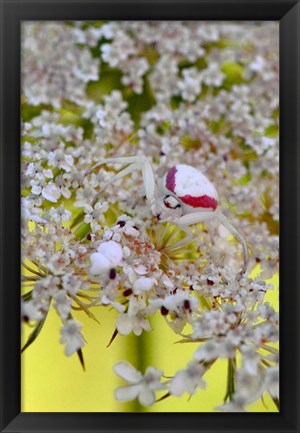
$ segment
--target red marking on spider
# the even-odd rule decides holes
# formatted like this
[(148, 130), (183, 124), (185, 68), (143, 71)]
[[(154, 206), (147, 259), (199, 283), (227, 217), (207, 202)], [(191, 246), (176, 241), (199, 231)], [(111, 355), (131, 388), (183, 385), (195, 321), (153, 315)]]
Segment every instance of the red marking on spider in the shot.
[(192, 207), (197, 208), (212, 208), (214, 211), (219, 203), (213, 198), (206, 195), (205, 195), (198, 197), (194, 197), (190, 195), (184, 195), (186, 196), (177, 197), (186, 204)]
[(166, 178), (166, 185), (167, 189), (174, 193), (175, 193), (175, 177), (177, 170), (176, 166), (173, 166), (168, 172)]

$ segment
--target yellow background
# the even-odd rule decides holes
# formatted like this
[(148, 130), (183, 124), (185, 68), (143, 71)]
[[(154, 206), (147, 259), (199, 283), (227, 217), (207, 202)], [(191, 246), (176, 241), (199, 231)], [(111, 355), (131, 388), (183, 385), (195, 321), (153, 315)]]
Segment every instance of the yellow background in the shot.
[[(106, 347), (114, 330), (115, 313), (104, 306), (93, 310), (100, 322), (100, 325), (79, 312), (75, 317), (83, 323), (83, 333), (87, 342), (83, 352), (87, 371), (83, 371), (76, 354), (70, 357), (65, 357), (63, 345), (59, 344), (61, 322), (55, 311), (51, 311), (41, 332), (37, 339), (22, 355), (22, 412), (113, 412), (136, 411), (165, 412), (179, 411), (184, 412), (212, 412), (216, 406), (222, 404), (226, 386), (227, 360), (219, 360), (205, 375), (206, 390), (200, 389), (190, 400), (186, 393), (181, 398), (171, 397), (157, 403), (148, 409), (140, 406), (136, 401), (125, 403), (115, 401), (113, 394), (115, 387), (126, 384), (112, 372), (112, 365), (121, 360), (128, 360), (137, 368), (143, 371), (151, 364), (163, 370), (166, 375), (171, 375), (177, 370), (186, 366), (197, 347), (197, 343), (175, 344), (180, 338), (171, 331), (159, 314), (152, 319), (153, 332), (143, 334), (142, 338), (133, 336), (123, 337), (118, 335), (110, 347)], [(264, 403), (260, 401), (248, 407), (249, 410), (259, 412), (273, 412), (278, 411), (267, 393), (264, 397)], [(270, 301), (274, 307), (278, 308), (278, 276), (272, 280), (275, 289), (267, 294), (266, 300)], [(23, 344), (31, 330), (27, 325), (23, 327)]]

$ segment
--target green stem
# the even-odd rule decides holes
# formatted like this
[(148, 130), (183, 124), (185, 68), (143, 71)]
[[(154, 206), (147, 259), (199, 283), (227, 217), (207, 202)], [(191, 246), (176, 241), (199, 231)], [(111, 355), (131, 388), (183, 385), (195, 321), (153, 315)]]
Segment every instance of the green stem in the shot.
[(232, 397), (235, 391), (235, 377), (234, 373), (235, 371), (234, 367), (235, 363), (235, 358), (233, 359), (228, 359), (227, 378), (227, 384), (226, 393), (224, 399), (224, 404), (227, 400), (231, 401), (232, 399)]
[[(126, 358), (136, 369), (140, 371), (144, 374), (147, 366), (147, 362), (145, 356), (146, 356), (145, 352), (147, 343), (149, 343), (144, 340), (148, 339), (145, 331), (139, 336), (137, 336), (132, 333), (131, 335), (126, 337), (128, 341), (124, 342), (126, 349), (125, 348)], [(126, 403), (126, 407), (125, 411), (130, 412), (146, 412), (148, 409), (139, 403), (138, 399), (136, 399)]]
[[(149, 344), (151, 344), (151, 341), (149, 337), (148, 332), (144, 331), (143, 331), (141, 335), (138, 337), (136, 337), (136, 357), (137, 369), (143, 373), (141, 374), (144, 374), (147, 367), (148, 367), (147, 362), (147, 356), (146, 352), (149, 348)], [(149, 412), (148, 408), (140, 404), (138, 400), (136, 400), (136, 410), (139, 412)]]

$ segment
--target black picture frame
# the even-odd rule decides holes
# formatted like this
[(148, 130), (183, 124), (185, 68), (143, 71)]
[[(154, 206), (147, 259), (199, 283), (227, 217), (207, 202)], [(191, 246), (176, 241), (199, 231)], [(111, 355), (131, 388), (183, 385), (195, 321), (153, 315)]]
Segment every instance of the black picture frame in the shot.
[[(300, 107), (299, 103), (300, 27), (300, 2), (293, 0), (253, 0), (141, 1), (53, 0), (49, 1), (1, 0), (1, 180), (1, 292), (0, 309), (1, 342), (0, 357), (1, 409), (0, 432), (7, 432), (123, 432), (224, 432), (300, 432), (298, 409), (300, 405), (299, 394), (299, 313), (300, 309), (299, 296), (299, 180), (299, 131)], [(20, 25), (22, 20), (79, 20), (111, 19), (115, 20), (280, 20), (280, 227), (280, 253), (281, 257), (280, 274), (280, 309), (281, 325), (280, 330), (281, 380), (280, 384), (281, 406), (279, 413), (74, 413), (20, 413), (20, 382), (21, 378), (20, 363), (20, 302), (19, 298), (20, 278), (20, 83)]]

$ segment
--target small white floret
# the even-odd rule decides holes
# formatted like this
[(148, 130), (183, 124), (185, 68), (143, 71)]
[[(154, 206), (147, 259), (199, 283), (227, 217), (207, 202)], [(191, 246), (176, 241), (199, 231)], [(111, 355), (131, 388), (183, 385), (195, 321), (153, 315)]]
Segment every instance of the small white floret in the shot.
[(93, 275), (98, 275), (106, 272), (111, 268), (111, 264), (109, 259), (104, 256), (103, 254), (97, 253), (92, 253), (90, 257), (90, 258), (92, 265), (90, 269), (90, 273)]
[(70, 319), (65, 322), (61, 329), (61, 337), (60, 342), (65, 344), (65, 355), (70, 356), (84, 346), (85, 342), (83, 337), (81, 333), (82, 326), (79, 322)]
[(123, 255), (123, 251), (121, 245), (116, 242), (111, 240), (109, 241), (103, 242), (97, 249), (98, 253), (102, 254), (104, 256), (110, 261), (113, 266), (118, 266), (120, 263), (122, 259)]
[(135, 294), (140, 294), (143, 292), (145, 292), (151, 290), (154, 284), (154, 280), (152, 278), (144, 277), (140, 277), (134, 282), (133, 286), (133, 290)]
[(147, 266), (141, 265), (143, 264), (139, 264), (135, 266), (134, 265), (134, 270), (136, 273), (137, 274), (141, 276), (146, 274), (148, 271), (146, 267)]
[(120, 264), (123, 257), (123, 251), (121, 246), (116, 242), (111, 240), (102, 243), (99, 246), (96, 253), (92, 253), (90, 257), (91, 263), (90, 273), (93, 275), (97, 275), (105, 273), (109, 271), (109, 269), (116, 267)]

